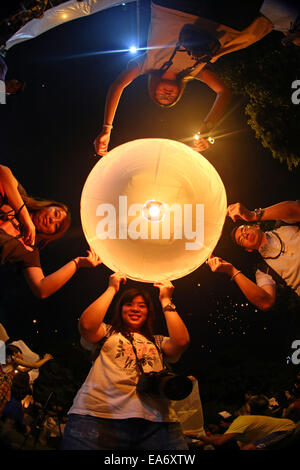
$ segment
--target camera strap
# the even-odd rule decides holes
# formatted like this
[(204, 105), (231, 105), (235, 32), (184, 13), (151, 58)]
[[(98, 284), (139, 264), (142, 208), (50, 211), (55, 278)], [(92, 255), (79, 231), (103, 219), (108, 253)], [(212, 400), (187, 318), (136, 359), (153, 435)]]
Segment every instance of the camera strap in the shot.
[[(136, 349), (134, 344), (132, 335), (129, 334), (125, 336), (130, 342), (132, 346), (134, 353), (136, 357), (136, 362), (140, 372), (142, 375), (144, 372), (142, 363), (142, 359), (139, 359), (137, 353)], [(162, 361), (163, 368), (167, 370), (171, 370), (170, 369), (168, 365), (165, 360), (163, 352), (162, 352), (160, 347), (158, 347), (155, 336), (154, 339), (153, 343), (155, 346)]]
[[(220, 49), (221, 45), (218, 39), (211, 34), (203, 31), (199, 31), (192, 26), (194, 25), (187, 24), (183, 26), (183, 27), (179, 35), (179, 39), (169, 59), (161, 66), (160, 71), (163, 75), (173, 64), (173, 60), (177, 52), (184, 52), (191, 56), (191, 58), (195, 61), (193, 65), (181, 71), (179, 75), (182, 77), (188, 76), (200, 63), (207, 65), (218, 51)], [(189, 46), (186, 40), (184, 35), (187, 31), (190, 41), (192, 37), (192, 43), (200, 45), (201, 43), (203, 46), (202, 53), (200, 57), (195, 56)]]
[(24, 203), (21, 207), (16, 213), (14, 209), (10, 208), (10, 210), (6, 211), (2, 208), (6, 206), (8, 206), (9, 207), (7, 198), (6, 197), (4, 198), (0, 198), (0, 220), (4, 222), (8, 222), (9, 221), (15, 229), (20, 231), (20, 234), (14, 238), (21, 238), (22, 236), (22, 226), (18, 220), (18, 216), (21, 210), (24, 206)]
[(136, 357), (136, 363), (138, 367), (141, 374), (143, 374), (144, 373), (141, 359), (138, 358), (137, 353), (135, 346), (133, 342), (133, 338), (129, 333), (126, 337), (130, 342), (132, 346), (133, 351)]
[[(168, 61), (167, 61), (162, 65), (160, 69), (159, 69), (162, 74), (166, 72), (171, 66), (173, 63), (173, 59), (175, 56), (177, 52), (187, 52), (186, 48), (180, 49), (182, 45), (179, 41), (179, 43), (177, 43)], [(196, 59), (194, 65), (185, 69), (180, 72), (180, 76), (183, 77), (189, 75), (196, 67), (199, 63), (203, 62), (204, 61), (200, 59)]]

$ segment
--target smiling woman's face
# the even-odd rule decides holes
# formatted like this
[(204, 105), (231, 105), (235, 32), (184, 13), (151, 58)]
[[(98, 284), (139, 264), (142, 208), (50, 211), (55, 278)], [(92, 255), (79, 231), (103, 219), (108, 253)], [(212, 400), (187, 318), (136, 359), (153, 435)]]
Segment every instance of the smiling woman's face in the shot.
[(38, 231), (45, 234), (53, 234), (58, 232), (60, 226), (63, 221), (67, 216), (66, 212), (60, 207), (56, 206), (49, 206), (38, 211), (34, 213), (32, 219), (37, 230)]
[(148, 309), (144, 299), (140, 294), (130, 301), (123, 304), (121, 313), (124, 323), (128, 326), (130, 330), (135, 331), (139, 331), (144, 324), (147, 318), (148, 313)]

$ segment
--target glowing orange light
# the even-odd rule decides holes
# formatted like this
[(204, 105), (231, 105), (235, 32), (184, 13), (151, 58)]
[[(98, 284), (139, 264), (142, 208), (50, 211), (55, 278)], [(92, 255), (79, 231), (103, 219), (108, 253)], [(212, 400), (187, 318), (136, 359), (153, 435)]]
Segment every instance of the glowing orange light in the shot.
[(147, 138), (125, 143), (113, 149), (99, 161), (92, 170), (85, 183), (81, 198), (81, 218), (84, 234), (88, 242), (109, 269), (125, 273), (128, 278), (143, 282), (159, 282), (178, 279), (196, 270), (212, 253), (221, 235), (226, 215), (227, 206), (225, 189), (219, 175), (208, 160), (189, 146), (182, 143), (166, 139), (153, 139)]
[(144, 205), (142, 210), (142, 214), (145, 219), (151, 222), (158, 222), (162, 221), (165, 216), (165, 204), (162, 202), (154, 200), (148, 200)]

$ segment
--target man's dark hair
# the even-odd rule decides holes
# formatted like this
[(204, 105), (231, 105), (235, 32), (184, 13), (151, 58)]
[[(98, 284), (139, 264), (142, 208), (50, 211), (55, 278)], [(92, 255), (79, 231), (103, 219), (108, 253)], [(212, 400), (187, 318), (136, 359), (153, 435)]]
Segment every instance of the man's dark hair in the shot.
[(6, 347), (6, 356), (8, 357), (12, 356), (17, 353), (20, 352), (22, 353), (21, 349), (18, 347), (12, 344), (8, 344)]
[(249, 399), (250, 413), (253, 415), (263, 415), (267, 414), (269, 405), (269, 402), (267, 398), (263, 395), (256, 395), (252, 397)]

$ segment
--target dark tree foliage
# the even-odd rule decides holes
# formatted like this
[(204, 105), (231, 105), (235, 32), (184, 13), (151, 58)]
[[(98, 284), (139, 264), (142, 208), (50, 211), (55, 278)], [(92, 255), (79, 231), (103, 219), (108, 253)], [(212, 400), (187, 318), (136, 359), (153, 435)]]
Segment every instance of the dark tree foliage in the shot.
[(243, 50), (224, 56), (212, 65), (213, 70), (218, 74), (231, 89), (235, 95), (239, 95), (245, 97), (245, 112), (249, 117), (248, 123), (255, 132), (256, 138), (260, 140), (263, 146), (269, 149), (274, 158), (286, 163), (290, 170), (298, 166), (300, 161), (299, 141), (300, 119), (300, 104), (292, 104), (292, 94), (296, 90), (291, 88), (293, 82), (300, 79), (300, 48), (293, 45), (285, 46), (281, 45), (282, 34), (273, 32), (257, 43)]

